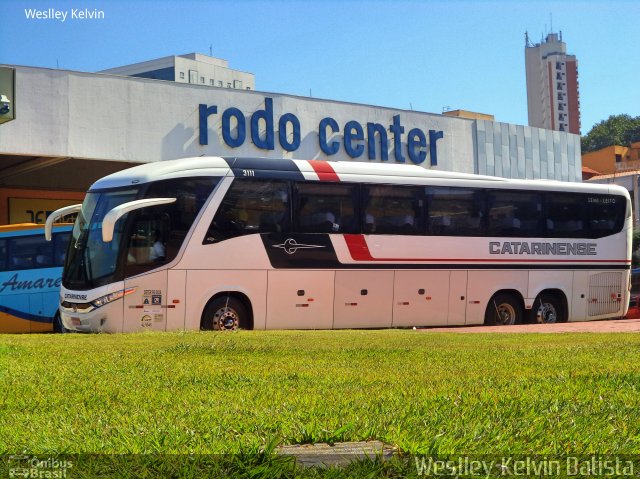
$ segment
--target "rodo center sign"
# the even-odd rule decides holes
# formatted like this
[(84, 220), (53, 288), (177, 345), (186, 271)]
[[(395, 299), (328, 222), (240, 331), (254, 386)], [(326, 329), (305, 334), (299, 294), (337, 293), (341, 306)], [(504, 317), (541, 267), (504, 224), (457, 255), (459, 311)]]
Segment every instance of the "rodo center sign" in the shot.
[[(350, 158), (358, 158), (366, 154), (369, 160), (389, 161), (390, 149), (395, 162), (404, 163), (409, 161), (415, 164), (423, 164), (428, 157), (430, 166), (437, 165), (437, 142), (445, 136), (442, 130), (412, 128), (407, 132), (401, 121), (400, 113), (392, 116), (388, 125), (370, 122), (363, 124), (355, 120), (350, 120), (341, 125), (333, 118), (328, 116), (321, 119), (317, 126), (318, 148), (328, 156), (336, 155), (343, 149)], [(209, 121), (219, 122), (224, 143), (231, 148), (241, 147), (247, 139), (247, 128), (252, 143), (259, 149), (268, 150), (275, 150), (277, 122), (277, 140), (281, 148), (290, 152), (296, 151), (300, 146), (302, 134), (302, 127), (299, 118), (291, 113), (284, 113), (278, 118), (274, 117), (272, 98), (266, 97), (264, 101), (264, 109), (256, 110), (248, 119), (241, 110), (231, 106), (220, 113), (217, 105), (199, 104), (199, 145), (209, 145)]]

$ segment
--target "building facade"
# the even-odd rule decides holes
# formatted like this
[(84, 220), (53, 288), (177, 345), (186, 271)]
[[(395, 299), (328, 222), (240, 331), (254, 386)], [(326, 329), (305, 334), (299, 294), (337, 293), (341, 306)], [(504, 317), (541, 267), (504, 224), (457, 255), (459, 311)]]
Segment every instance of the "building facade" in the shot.
[(99, 73), (104, 73), (179, 82), (224, 88), (255, 90), (255, 74), (230, 69), (226, 60), (197, 53), (191, 53), (183, 55), (166, 57), (104, 70)]
[(614, 145), (606, 147), (596, 151), (585, 153), (582, 156), (582, 165), (604, 174), (612, 174), (634, 170), (640, 170), (640, 142), (634, 142), (628, 146)]
[(525, 57), (528, 115), (529, 125), (538, 128), (580, 134), (580, 111), (578, 79), (578, 63), (575, 56), (566, 54), (566, 45), (562, 40), (562, 33), (550, 33), (540, 43), (532, 44), (526, 34)]
[(568, 133), (478, 119), (472, 119), (243, 89), (211, 88), (205, 84), (165, 81), (135, 77), (0, 65), (0, 70), (13, 70), (15, 75), (14, 108), (15, 119), (0, 124), (0, 224), (12, 223), (31, 214), (39, 222), (47, 212), (60, 206), (59, 199), (74, 204), (93, 182), (105, 175), (137, 164), (185, 157), (212, 156), (235, 156), (268, 159), (283, 158), (415, 164), (430, 169), (518, 178), (581, 181), (580, 136)]

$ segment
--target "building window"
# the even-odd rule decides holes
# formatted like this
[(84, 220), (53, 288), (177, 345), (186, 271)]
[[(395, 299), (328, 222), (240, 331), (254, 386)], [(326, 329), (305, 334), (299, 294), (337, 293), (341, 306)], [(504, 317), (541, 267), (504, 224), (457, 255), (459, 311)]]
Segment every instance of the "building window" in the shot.
[(185, 75), (184, 72), (180, 72), (179, 77), (180, 75), (180, 79), (184, 80), (185, 79)]
[(615, 159), (616, 163), (618, 163), (622, 161), (622, 155), (620, 154), (615, 154)]
[(556, 80), (557, 78), (557, 80), (561, 80), (562, 78), (562, 74), (559, 72), (557, 72)]
[(197, 83), (198, 72), (194, 70), (189, 70), (189, 83)]
[(250, 87), (246, 87), (246, 90), (251, 90), (251, 88)]
[(203, 84), (205, 83), (205, 77), (200, 77), (200, 83)]
[(561, 103), (558, 104), (558, 109), (559, 111), (563, 111), (564, 109), (564, 105)]
[(231, 88), (232, 87), (232, 83), (230, 82), (227, 83), (227, 88)]
[(562, 83), (557, 83), (557, 90), (562, 90)]
[(563, 97), (562, 93), (559, 92), (557, 96), (558, 101), (559, 100), (562, 100), (563, 98)]
[(238, 89), (242, 89), (242, 81), (238, 80), (234, 80), (234, 88)]
[(218, 86), (221, 87), (223, 86), (223, 82), (222, 81), (218, 81)]
[(559, 70), (561, 69), (561, 64), (560, 62), (556, 62), (556, 69)]
[(214, 86), (215, 84), (215, 83), (214, 79), (210, 79), (210, 86)]

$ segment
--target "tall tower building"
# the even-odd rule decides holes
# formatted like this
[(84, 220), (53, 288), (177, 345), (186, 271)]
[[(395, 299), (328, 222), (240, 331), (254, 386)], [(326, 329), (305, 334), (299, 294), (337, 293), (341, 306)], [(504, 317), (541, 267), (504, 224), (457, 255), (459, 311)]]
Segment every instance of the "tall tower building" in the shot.
[(580, 122), (578, 80), (577, 61), (575, 56), (566, 54), (566, 45), (562, 40), (562, 32), (558, 33), (549, 33), (541, 43), (533, 44), (526, 33), (525, 55), (528, 113), (529, 126), (580, 134)]

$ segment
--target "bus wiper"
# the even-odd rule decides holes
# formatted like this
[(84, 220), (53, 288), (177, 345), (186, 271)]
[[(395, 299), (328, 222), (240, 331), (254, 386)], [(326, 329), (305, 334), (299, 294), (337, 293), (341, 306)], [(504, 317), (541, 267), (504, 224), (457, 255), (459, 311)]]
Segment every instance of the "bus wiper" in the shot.
[(92, 286), (93, 286), (93, 279), (91, 259), (89, 256), (89, 250), (86, 246), (86, 242), (85, 242), (83, 254), (84, 264), (85, 264), (85, 268), (83, 268), (87, 282)]
[(82, 250), (86, 248), (88, 234), (88, 230), (82, 230), (80, 234), (74, 244), (74, 248), (77, 249)]

